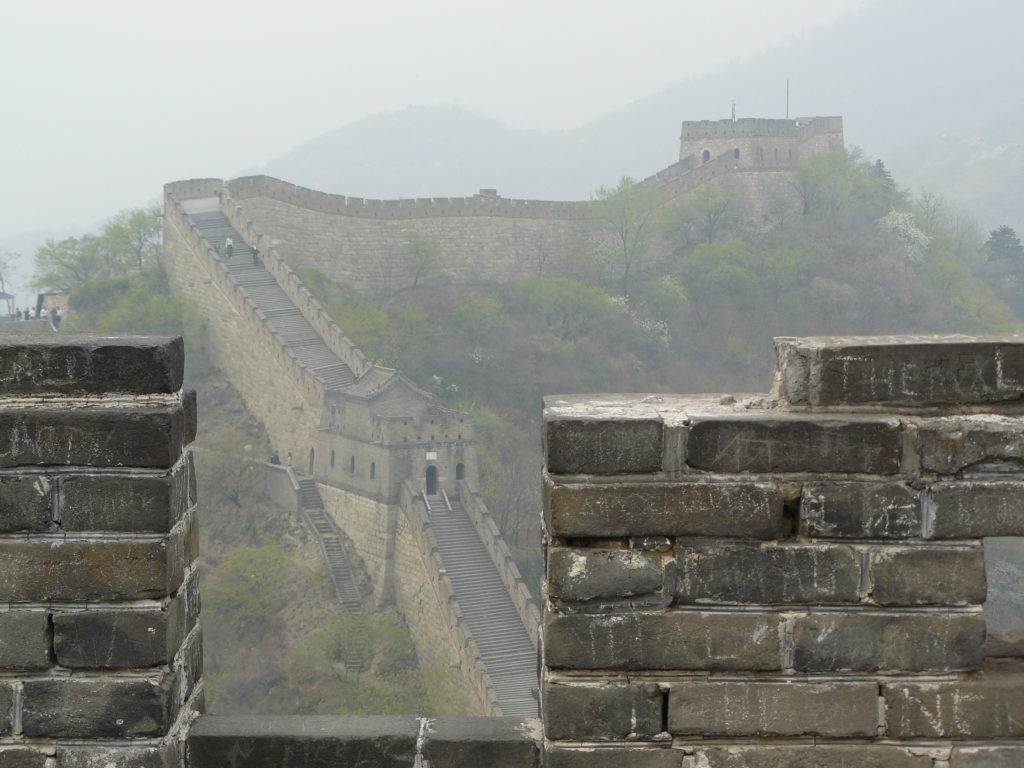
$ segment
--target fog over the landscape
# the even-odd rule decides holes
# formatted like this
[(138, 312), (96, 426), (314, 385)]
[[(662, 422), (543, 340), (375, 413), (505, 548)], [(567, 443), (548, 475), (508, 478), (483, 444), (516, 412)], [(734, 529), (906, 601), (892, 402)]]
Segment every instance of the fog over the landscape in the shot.
[[(726, 117), (733, 98), (742, 116), (784, 116), (786, 78), (792, 83), (794, 114), (843, 114), (849, 142), (875, 153), (999, 117), (1021, 105), (1013, 86), (1021, 72), (1019, 47), (1011, 43), (1022, 13), (1010, 0), (985, 0), (970, 4), (949, 0), (779, 0), (771, 4), (744, 0), (643, 0), (627, 3), (573, 1), (501, 3), (464, 0), (356, 2), (155, 2), (42, 0), (6, 7), (7, 37), (1, 50), (4, 108), (0, 127), (0, 249), (21, 253), (15, 283), (25, 285), (31, 252), (44, 237), (81, 233), (123, 208), (155, 200), (166, 180), (266, 172), (288, 177), (289, 164), (271, 163), (311, 140), (383, 112), (396, 112), (410, 105), (456, 107), (538, 142), (567, 138), (567, 145), (590, 143), (606, 165), (593, 164), (590, 175), (522, 184), (487, 166), (471, 179), (445, 175), (446, 167), (394, 188), (385, 173), (355, 179), (345, 162), (335, 161), (336, 192), (370, 196), (470, 194), (483, 185), (512, 194), (579, 197), (623, 172), (640, 177), (673, 161), (678, 120)], [(936, 184), (931, 178), (886, 155), (903, 182)], [(540, 178), (551, 166), (538, 157), (536, 169), (510, 155), (519, 177)], [(947, 139), (978, 151), (976, 138), (965, 132)], [(999, 140), (1019, 152), (1020, 134), (1009, 129)], [(934, 109), (948, 107), (950, 122), (945, 128)], [(381, 160), (381, 148), (367, 144), (364, 153)], [(960, 81), (941, 68), (944, 62), (964, 74)], [(507, 150), (484, 145), (483, 155), (501, 155)], [(415, 114), (408, 118), (404, 135), (415, 134)], [(343, 149), (351, 156), (364, 151), (350, 141)], [(992, 162), (992, 151), (983, 146), (979, 162)], [(316, 155), (304, 161), (325, 168), (329, 163)], [(462, 136), (450, 136), (452, 152), (458, 153)], [(565, 155), (566, 149), (551, 143), (550, 153)], [(289, 179), (313, 185), (319, 177)], [(362, 133), (382, 133), (375, 123)], [(913, 124), (918, 103), (923, 121)]]

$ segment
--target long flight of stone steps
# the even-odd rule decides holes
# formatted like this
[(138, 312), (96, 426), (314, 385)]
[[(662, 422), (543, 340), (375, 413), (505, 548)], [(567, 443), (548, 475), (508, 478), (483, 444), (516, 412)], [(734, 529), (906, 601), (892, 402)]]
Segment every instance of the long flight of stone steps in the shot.
[[(218, 252), (222, 261), (253, 302), (265, 315), (271, 328), (277, 332), (285, 347), (291, 350), (299, 362), (312, 370), (328, 390), (343, 390), (355, 381), (351, 370), (328, 346), (258, 258), (254, 258), (253, 249), (232, 226), (213, 198), (208, 210), (200, 210), (194, 204), (188, 212), (189, 218), (203, 236)], [(226, 241), (230, 237), (234, 243), (229, 257)]]
[(536, 652), (530, 637), (476, 529), (459, 501), (439, 495), (426, 495), (431, 525), (437, 541), (440, 553), (464, 617), (492, 681), (503, 714), (507, 716), (537, 716), (537, 702), (534, 694), (538, 684), (536, 673)]

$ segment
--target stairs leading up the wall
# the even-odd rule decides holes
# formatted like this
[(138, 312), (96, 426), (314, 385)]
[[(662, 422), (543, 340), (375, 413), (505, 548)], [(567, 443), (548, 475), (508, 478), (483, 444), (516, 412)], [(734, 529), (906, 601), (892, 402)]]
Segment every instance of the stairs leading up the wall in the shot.
[[(194, 204), (186, 214), (202, 235), (219, 253), (222, 261), (245, 292), (266, 317), (269, 325), (278, 335), (285, 347), (292, 351), (299, 363), (309, 368), (328, 390), (345, 389), (353, 383), (355, 378), (349, 366), (332, 351), (269, 272), (258, 259), (254, 261), (252, 248), (233, 227), (213, 199), (209, 210), (198, 210)], [(233, 242), (232, 256), (228, 257), (225, 243), (229, 236)]]
[(308, 517), (314, 528), (326, 557), (329, 574), (334, 585), (339, 602), (347, 608), (354, 611), (362, 611), (362, 601), (341, 536), (332, 519), (327, 515), (315, 481), (310, 478), (298, 478), (300, 510)]
[(498, 704), (505, 716), (537, 716), (537, 703), (534, 692), (537, 686), (537, 654), (530, 637), (476, 529), (459, 501), (450, 499), (451, 510), (442, 495), (426, 495), (430, 520), (442, 559), (467, 625), (478, 647), (498, 698)]

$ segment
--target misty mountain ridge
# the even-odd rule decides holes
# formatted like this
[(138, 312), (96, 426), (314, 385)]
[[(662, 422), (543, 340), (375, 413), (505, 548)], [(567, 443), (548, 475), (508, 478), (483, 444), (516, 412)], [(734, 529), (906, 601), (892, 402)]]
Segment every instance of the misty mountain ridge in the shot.
[(1021, 66), (1016, 27), (999, 23), (1004, 0), (980, 0), (969, 5), (952, 0), (899, 0), (872, 4), (817, 33), (803, 35), (712, 75), (685, 80), (575, 129), (560, 131), (517, 130), (475, 112), (451, 106), (418, 106), (366, 118), (303, 143), (284, 156), (248, 170), (328, 192), (375, 198), (462, 196), (493, 187), (503, 196), (536, 199), (587, 199), (598, 186), (613, 184), (624, 175), (642, 179), (677, 160), (680, 121), (727, 118), (735, 98), (738, 116), (782, 118), (786, 113), (786, 80), (790, 81), (790, 116), (843, 115), (848, 146), (860, 146), (870, 157), (883, 159), (900, 182), (916, 189), (922, 186), (968, 208), (986, 228), (1002, 222), (1024, 228), (1024, 193), (1019, 182), (1024, 161), (1024, 102), (1015, 106), (1002, 95), (1016, 93)]

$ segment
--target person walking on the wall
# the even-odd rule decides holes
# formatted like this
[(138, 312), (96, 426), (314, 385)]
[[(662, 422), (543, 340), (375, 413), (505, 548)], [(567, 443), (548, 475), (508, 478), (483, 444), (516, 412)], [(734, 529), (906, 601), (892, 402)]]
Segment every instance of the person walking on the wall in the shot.
[(225, 241), (225, 249), (227, 257), (231, 258), (233, 254), (233, 240), (229, 235)]
[(62, 320), (62, 311), (59, 305), (52, 310), (51, 315), (51, 321), (55, 329), (59, 328), (60, 324)]
[(252, 264), (254, 265), (258, 264), (258, 258), (259, 252), (255, 245), (251, 246), (252, 256)]
[(292, 454), (293, 453), (289, 452), (287, 453), (286, 462), (287, 466), (290, 467), (292, 466)]
[(270, 463), (274, 465), (280, 465), (281, 461), (278, 453), (275, 449), (271, 455), (270, 459)]

